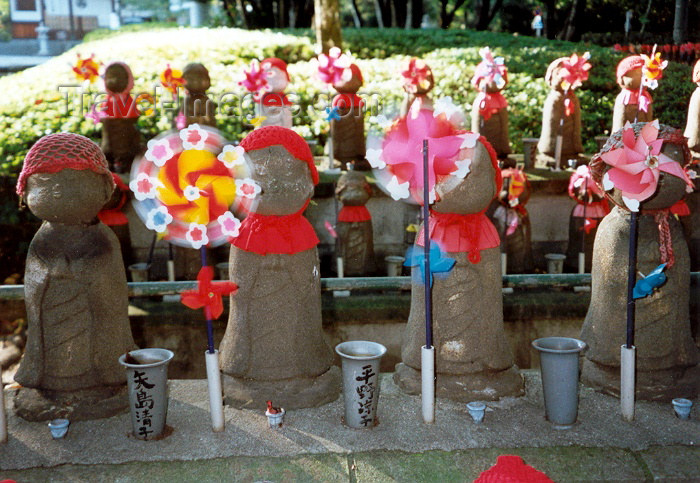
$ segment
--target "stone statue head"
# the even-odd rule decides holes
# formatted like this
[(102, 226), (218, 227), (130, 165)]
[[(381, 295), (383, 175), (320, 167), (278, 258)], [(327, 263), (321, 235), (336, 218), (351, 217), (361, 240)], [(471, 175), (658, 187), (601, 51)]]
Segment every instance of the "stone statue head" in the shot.
[(644, 65), (644, 59), (639, 55), (633, 55), (625, 58), (620, 61), (616, 69), (616, 77), (618, 85), (622, 88), (637, 90), (640, 88), (642, 80), (642, 68)]
[(268, 84), (272, 92), (281, 92), (285, 90), (290, 80), (287, 70), (287, 65), (282, 59), (272, 57), (274, 58), (265, 58), (261, 63), (261, 69), (265, 72)]
[(363, 84), (363, 78), (361, 72), (359, 68), (356, 64), (351, 64), (351, 66), (349, 67), (352, 74), (351, 78), (345, 81), (341, 81), (333, 85), (336, 90), (340, 93), (357, 93)]
[(103, 77), (106, 91), (111, 94), (126, 93), (130, 92), (133, 87), (134, 80), (130, 69), (127, 64), (120, 62), (113, 62), (106, 67)]
[(348, 171), (339, 178), (335, 193), (338, 198), (343, 205), (352, 206), (364, 206), (370, 198), (372, 193), (371, 187), (363, 173), (358, 171)]
[(700, 88), (700, 59), (698, 59), (698, 60), (695, 64), (693, 70), (692, 78), (693, 82), (697, 84)]
[(555, 60), (548, 66), (545, 76), (545, 81), (551, 89), (563, 92), (564, 88), (562, 86), (564, 72), (562, 68), (562, 63), (569, 60), (566, 56)]
[(46, 221), (74, 225), (91, 223), (98, 213), (111, 197), (115, 184), (109, 171), (105, 157), (97, 144), (82, 136), (70, 133), (57, 133), (43, 137), (30, 149), (25, 158), (23, 168), (18, 181), (17, 192), (25, 201), (30, 210), (38, 217)]
[(204, 94), (210, 87), (211, 83), (208, 70), (200, 63), (189, 63), (184, 69), (182, 74), (185, 82), (185, 87), (190, 93), (197, 94)]
[(262, 215), (288, 215), (298, 212), (304, 208), (314, 193), (314, 185), (318, 183), (319, 178), (310, 149), (304, 139), (292, 130), (277, 126), (264, 126), (253, 131), (239, 144), (244, 148), (251, 171), (251, 176), (261, 188), (252, 211)]
[(497, 162), (496, 153), (484, 138), (480, 137), (473, 148), (462, 148), (456, 160), (463, 162), (471, 160), (468, 174), (463, 178), (456, 175), (449, 175), (436, 183), (436, 189), (437, 201), (432, 205), (432, 209), (440, 213), (474, 214), (482, 212), (487, 209), (489, 205), (501, 188), (501, 177)]

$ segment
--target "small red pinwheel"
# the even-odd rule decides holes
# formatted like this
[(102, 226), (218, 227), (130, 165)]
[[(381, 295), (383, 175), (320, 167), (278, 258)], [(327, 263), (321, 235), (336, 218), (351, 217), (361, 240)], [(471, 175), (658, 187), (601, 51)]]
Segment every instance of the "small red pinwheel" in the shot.
[(423, 61), (413, 57), (410, 61), (407, 69), (401, 73), (404, 79), (404, 86), (406, 90), (413, 93), (417, 92), (419, 88), (425, 89), (429, 88), (431, 82), (432, 72), (429, 66)]
[(222, 296), (232, 294), (236, 292), (238, 287), (235, 283), (228, 281), (213, 282), (214, 269), (210, 266), (205, 266), (200, 269), (197, 278), (198, 284), (196, 290), (187, 291), (183, 291), (181, 295), (182, 303), (186, 306), (193, 309), (198, 309), (204, 307), (207, 318), (216, 319), (223, 313), (223, 305)]
[(266, 71), (260, 67), (257, 61), (253, 60), (251, 63), (249, 72), (244, 70), (245, 78), (244, 80), (238, 82), (238, 84), (246, 88), (250, 93), (258, 94), (269, 89)]
[(83, 59), (78, 53), (76, 64), (72, 68), (73, 71), (78, 79), (84, 81), (88, 81), (92, 84), (99, 76), (99, 64), (94, 59), (94, 53), (90, 57)]
[(182, 72), (180, 70), (171, 68), (170, 64), (167, 64), (166, 69), (161, 73), (160, 77), (161, 85), (175, 96), (177, 93), (178, 88), (183, 86), (185, 82), (182, 76)]
[(591, 53), (587, 52), (580, 56), (575, 53), (568, 59), (563, 61), (561, 65), (564, 74), (562, 77), (562, 86), (564, 90), (575, 89), (588, 79), (590, 70), (592, 66), (588, 61)]

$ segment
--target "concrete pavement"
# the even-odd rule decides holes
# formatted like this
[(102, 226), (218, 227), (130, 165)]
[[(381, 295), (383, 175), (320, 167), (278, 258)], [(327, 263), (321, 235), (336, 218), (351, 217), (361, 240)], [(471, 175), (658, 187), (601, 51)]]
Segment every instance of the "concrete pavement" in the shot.
[(263, 411), (225, 409), (226, 429), (222, 434), (211, 432), (205, 380), (173, 380), (171, 386), (168, 422), (173, 434), (159, 441), (137, 441), (128, 435), (130, 422), (128, 413), (99, 421), (74, 422), (64, 440), (52, 440), (45, 423), (29, 423), (9, 414), (9, 443), (0, 449), (0, 477), (24, 481), (339, 481), (469, 481), (494, 464), (499, 454), (518, 454), (529, 464), (558, 481), (700, 481), (700, 422), (696, 405), (689, 421), (676, 419), (669, 404), (637, 402), (635, 421), (626, 424), (619, 416), (619, 400), (581, 387), (578, 422), (570, 430), (555, 430), (545, 419), (539, 372), (525, 370), (526, 396), (489, 403), (484, 423), (477, 425), (470, 419), (463, 404), (438, 399), (435, 425), (425, 425), (420, 418), (420, 397), (404, 395), (393, 383), (389, 374), (382, 374), (378, 414), (381, 424), (370, 430), (352, 430), (341, 423), (342, 399), (318, 408), (288, 411), (281, 431), (269, 430)]

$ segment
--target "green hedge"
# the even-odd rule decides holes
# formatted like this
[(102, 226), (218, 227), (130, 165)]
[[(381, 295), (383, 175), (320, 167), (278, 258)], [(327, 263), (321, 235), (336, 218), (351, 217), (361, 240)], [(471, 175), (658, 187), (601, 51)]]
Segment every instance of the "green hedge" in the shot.
[[(313, 36), (309, 30), (247, 31), (227, 28), (207, 29), (160, 28), (147, 32), (140, 26), (116, 35), (104, 32), (93, 34), (93, 39), (40, 66), (0, 78), (0, 91), (5, 93), (0, 102), (0, 176), (17, 177), (25, 153), (40, 136), (59, 131), (77, 132), (99, 141), (101, 128), (85, 118), (76, 101), (71, 106), (57, 89), (58, 85), (77, 84), (70, 69), (78, 53), (84, 57), (94, 53), (97, 60), (106, 63), (115, 60), (127, 61), (136, 77), (135, 91), (152, 91), (167, 63), (180, 68), (189, 62), (200, 61), (208, 67), (212, 80), (211, 97), (217, 99), (224, 93), (246, 94), (237, 83), (251, 59), (277, 56), (287, 61), (292, 79), (289, 91), (296, 93), (300, 111), (295, 121), (295, 129), (303, 135), (325, 142), (328, 127), (323, 110), (324, 100), (317, 97), (329, 91), (315, 77)], [(614, 99), (618, 91), (614, 77), (614, 68), (623, 55), (601, 47), (506, 34), (460, 30), (347, 29), (343, 31), (346, 48), (355, 58), (365, 77), (364, 92), (375, 94), (383, 106), (398, 107), (402, 97), (400, 74), (411, 55), (421, 55), (432, 68), (436, 78), (435, 98), (449, 95), (458, 104), (469, 107), (477, 94), (468, 82), (479, 59), (478, 50), (488, 44), (496, 54), (505, 56), (509, 71), (510, 84), (504, 93), (510, 104), (511, 139), (515, 149), (521, 149), (521, 137), (538, 137), (540, 130), (541, 110), (547, 91), (543, 77), (548, 64), (556, 58), (591, 51), (593, 67), (590, 78), (578, 92), (583, 110), (583, 136), (586, 150), (591, 153), (595, 148), (594, 136), (608, 134)], [(690, 80), (690, 66), (671, 63), (654, 95), (656, 112), (661, 122), (679, 127), (685, 126), (688, 100), (695, 86)], [(250, 128), (240, 114), (252, 114), (252, 108), (231, 101), (235, 97), (229, 96), (222, 105), (223, 112), (218, 115), (221, 130), (231, 139), (241, 139)], [(140, 117), (139, 126), (147, 139), (169, 128), (170, 122), (165, 110), (158, 110), (154, 115)], [(367, 113), (368, 128), (375, 128), (374, 119)]]

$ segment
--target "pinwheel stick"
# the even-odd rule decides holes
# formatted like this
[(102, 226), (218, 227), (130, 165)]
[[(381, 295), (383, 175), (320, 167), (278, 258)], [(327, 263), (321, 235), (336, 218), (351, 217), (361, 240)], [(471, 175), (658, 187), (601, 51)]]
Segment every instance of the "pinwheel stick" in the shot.
[[(213, 326), (212, 318), (209, 306), (205, 305), (204, 307), (205, 316), (206, 320), (208, 353), (212, 355), (215, 351), (214, 347)], [(202, 267), (207, 266), (207, 259), (206, 246), (202, 246), (200, 250), (201, 262)]]
[(628, 272), (627, 313), (627, 323), (626, 344), (621, 347), (620, 386), (620, 397), (621, 411), (623, 419), (631, 422), (634, 418), (635, 372), (635, 356), (634, 337), (635, 315), (635, 301), (633, 295), (633, 290), (636, 279), (637, 226), (637, 212), (631, 212), (630, 223), (629, 255)]
[(579, 255), (578, 265), (580, 275), (581, 274), (585, 273), (586, 233), (587, 235), (586, 228), (587, 204), (588, 204), (588, 183), (589, 177), (587, 176), (584, 181), (584, 187), (583, 210), (583, 230), (581, 248)]
[(435, 413), (434, 409), (435, 387), (435, 350), (432, 344), (433, 340), (432, 331), (432, 309), (431, 286), (432, 275), (430, 265), (430, 241), (429, 218), (429, 170), (428, 139), (423, 139), (423, 209), (424, 241), (424, 271), (425, 305), (426, 345), (421, 348), (421, 380), (422, 414), (424, 422), (429, 424), (434, 422)]
[(633, 291), (636, 280), (637, 230), (637, 212), (632, 211), (630, 219), (629, 259), (628, 270), (627, 305), (626, 320), (627, 320), (626, 339), (626, 347), (631, 348), (634, 344), (635, 314), (635, 300), (633, 296)]
[(431, 349), (433, 340), (432, 331), (432, 311), (431, 288), (430, 257), (429, 203), (429, 173), (428, 150), (428, 141), (426, 138), (423, 142), (423, 165), (424, 187), (423, 191), (424, 245), (424, 267), (425, 305), (426, 347)]
[[(646, 62), (642, 69), (643, 73), (638, 95), (639, 95), (640, 103), (637, 104), (637, 108), (635, 114), (634, 123), (638, 123), (638, 117), (641, 101), (644, 85), (644, 73), (646, 70)], [(651, 58), (654, 58), (656, 52), (657, 44), (654, 44), (651, 55)]]

